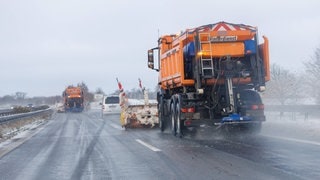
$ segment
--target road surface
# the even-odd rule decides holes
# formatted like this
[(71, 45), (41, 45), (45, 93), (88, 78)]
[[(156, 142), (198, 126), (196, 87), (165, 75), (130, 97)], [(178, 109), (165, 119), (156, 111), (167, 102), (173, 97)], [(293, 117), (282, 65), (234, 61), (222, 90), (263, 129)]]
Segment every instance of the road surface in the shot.
[(100, 111), (93, 110), (82, 113), (57, 113), (45, 124), (31, 131), (28, 139), (23, 139), (23, 143), (0, 157), (0, 179), (17, 180), (70, 179), (74, 180), (83, 179), (135, 179), (139, 180), (160, 179), (229, 179), (268, 179), (318, 179), (320, 175), (320, 143), (280, 137), (271, 135), (247, 136), (234, 136), (228, 137), (214, 133), (209, 136), (206, 131), (200, 131), (192, 136), (187, 136), (181, 139), (173, 136), (168, 132), (161, 133), (158, 129), (133, 129), (123, 130), (119, 124), (119, 115), (108, 115), (101, 117)]

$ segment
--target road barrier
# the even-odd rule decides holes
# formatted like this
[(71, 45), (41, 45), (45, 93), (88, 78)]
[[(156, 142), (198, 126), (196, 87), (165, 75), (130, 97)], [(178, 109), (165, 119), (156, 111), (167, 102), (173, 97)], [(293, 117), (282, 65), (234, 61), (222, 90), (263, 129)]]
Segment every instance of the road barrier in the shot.
[(27, 118), (40, 115), (52, 114), (53, 110), (50, 108), (46, 108), (48, 109), (33, 111), (24, 113), (14, 114), (7, 115), (3, 116), (0, 117), (0, 124), (1, 124), (11, 121), (20, 119), (25, 118)]
[(284, 113), (291, 113), (292, 120), (295, 120), (296, 118), (297, 113), (298, 113), (304, 116), (304, 120), (307, 120), (311, 114), (312, 115), (318, 116), (320, 113), (320, 105), (265, 105), (265, 112), (279, 112), (280, 117), (281, 119), (284, 115)]

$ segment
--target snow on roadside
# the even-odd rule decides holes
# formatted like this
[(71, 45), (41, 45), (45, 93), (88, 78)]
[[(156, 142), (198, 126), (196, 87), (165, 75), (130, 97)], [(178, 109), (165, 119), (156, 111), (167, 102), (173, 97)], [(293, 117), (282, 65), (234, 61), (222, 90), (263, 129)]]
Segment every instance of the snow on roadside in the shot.
[(39, 119), (35, 120), (30, 120), (30, 123), (28, 123), (19, 127), (15, 126), (7, 126), (1, 125), (0, 128), (0, 132), (2, 136), (2, 138), (0, 135), (0, 149), (10, 144), (16, 140), (28, 137), (29, 134), (31, 130), (35, 129), (39, 126), (46, 122), (46, 120), (44, 119)]

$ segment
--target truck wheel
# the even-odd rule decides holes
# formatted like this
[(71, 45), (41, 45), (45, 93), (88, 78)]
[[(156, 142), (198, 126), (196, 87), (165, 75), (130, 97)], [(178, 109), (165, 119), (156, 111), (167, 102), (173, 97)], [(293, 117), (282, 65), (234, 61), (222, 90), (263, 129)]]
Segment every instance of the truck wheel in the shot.
[(176, 114), (174, 103), (171, 103), (170, 108), (170, 113), (171, 127), (171, 131), (174, 136), (176, 136)]
[(163, 97), (160, 97), (159, 102), (158, 113), (159, 111), (159, 126), (162, 133), (165, 130), (166, 126), (166, 121), (165, 110), (165, 106), (164, 102)]
[(183, 137), (181, 125), (180, 114), (180, 106), (179, 102), (177, 102), (176, 109), (176, 135), (181, 138)]

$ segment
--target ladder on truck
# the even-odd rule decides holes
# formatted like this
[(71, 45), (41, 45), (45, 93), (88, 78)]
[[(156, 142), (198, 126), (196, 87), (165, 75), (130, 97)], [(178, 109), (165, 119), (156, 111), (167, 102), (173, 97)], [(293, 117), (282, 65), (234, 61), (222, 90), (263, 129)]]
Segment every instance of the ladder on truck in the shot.
[[(202, 76), (205, 78), (212, 78), (214, 74), (213, 64), (212, 47), (210, 39), (210, 33), (199, 33), (199, 37), (200, 51), (201, 52), (200, 55), (201, 68)], [(208, 44), (209, 45), (209, 49), (204, 49), (203, 46), (204, 44)], [(208, 55), (209, 53), (209, 57)], [(205, 55), (207, 56), (204, 56)]]

